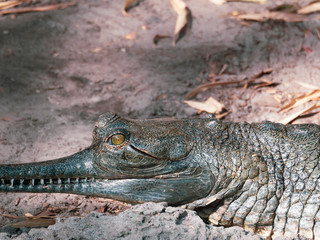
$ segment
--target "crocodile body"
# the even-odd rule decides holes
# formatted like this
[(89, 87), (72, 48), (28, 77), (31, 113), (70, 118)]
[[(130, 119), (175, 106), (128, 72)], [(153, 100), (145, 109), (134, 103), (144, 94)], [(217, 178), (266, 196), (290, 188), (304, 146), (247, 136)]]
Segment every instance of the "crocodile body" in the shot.
[(113, 113), (105, 113), (99, 117), (94, 132), (92, 145), (87, 149), (68, 157), (44, 162), (6, 165), (0, 165), (0, 191), (9, 192), (53, 192), (70, 193), (104, 197), (132, 203), (137, 203), (149, 201), (160, 202), (166, 201), (171, 205), (183, 205), (196, 211), (215, 225), (226, 226), (239, 226), (265, 237), (288, 236), (297, 235), (312, 239), (320, 239), (320, 156), (320, 126), (314, 124), (294, 125), (286, 126), (270, 122), (254, 123), (223, 123), (214, 118), (170, 120), (163, 119), (133, 120), (122, 118)]

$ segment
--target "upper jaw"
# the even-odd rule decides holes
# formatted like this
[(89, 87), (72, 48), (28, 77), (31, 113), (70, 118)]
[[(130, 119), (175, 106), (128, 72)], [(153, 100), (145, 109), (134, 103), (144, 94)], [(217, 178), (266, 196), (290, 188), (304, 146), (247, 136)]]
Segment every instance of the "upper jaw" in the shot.
[(5, 165), (0, 165), (0, 176), (1, 182), (5, 181), (5, 182), (9, 181), (16, 185), (18, 181), (20, 185), (29, 181), (32, 185), (33, 182), (44, 182), (49, 183), (65, 181), (76, 181), (78, 177), (80, 179), (90, 178), (94, 177), (105, 178), (105, 172), (97, 168), (94, 163), (95, 146), (91, 146), (91, 147), (67, 157), (41, 162)]
[(136, 152), (136, 154), (143, 154), (147, 158), (153, 158), (151, 160), (158, 162), (158, 164), (151, 165), (148, 167), (139, 169), (139, 168), (126, 165), (122, 168), (108, 168), (99, 164), (99, 158), (108, 159), (112, 162), (113, 161), (119, 166), (123, 162), (129, 162), (129, 160), (121, 159), (120, 155), (113, 156), (109, 154), (105, 155), (99, 151), (99, 145), (97, 144), (70, 156), (58, 159), (41, 162), (10, 165), (0, 165), (0, 185), (4, 186), (4, 185), (16, 188), (28, 188), (46, 186), (61, 185), (84, 184), (98, 182), (108, 180), (155, 178), (166, 178), (177, 172), (178, 174), (184, 171), (184, 169), (179, 169), (179, 166), (174, 165), (170, 166), (170, 161), (163, 160), (159, 160), (144, 153), (140, 152)]

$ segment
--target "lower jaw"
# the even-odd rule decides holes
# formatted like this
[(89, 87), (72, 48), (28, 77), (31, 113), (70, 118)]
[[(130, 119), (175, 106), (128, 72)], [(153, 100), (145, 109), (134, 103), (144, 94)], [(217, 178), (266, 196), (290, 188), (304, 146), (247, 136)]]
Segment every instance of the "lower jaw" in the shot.
[(48, 179), (35, 179), (25, 180), (22, 182), (18, 183), (15, 181), (1, 181), (0, 186), (0, 192), (19, 192), (42, 193), (68, 193), (81, 195), (98, 196), (103, 196), (103, 194), (99, 194), (99, 191), (96, 191), (97, 188), (96, 185), (101, 185), (104, 181), (104, 183), (109, 180), (105, 180), (90, 178), (67, 178), (65, 179), (52, 179), (54, 180)]

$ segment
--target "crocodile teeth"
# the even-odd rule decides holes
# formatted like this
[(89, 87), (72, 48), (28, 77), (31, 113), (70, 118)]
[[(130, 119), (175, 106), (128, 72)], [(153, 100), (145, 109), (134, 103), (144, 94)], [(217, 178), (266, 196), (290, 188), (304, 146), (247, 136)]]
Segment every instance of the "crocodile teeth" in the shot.
[(25, 181), (24, 177), (20, 179), (15, 179), (13, 178), (9, 180), (7, 179), (0, 178), (0, 185), (7, 185), (11, 187), (19, 186), (23, 186), (27, 184), (30, 184), (30, 186), (34, 186), (41, 185), (43, 186), (48, 185), (52, 185), (59, 184), (57, 185), (66, 184), (64, 185), (71, 184), (80, 184), (85, 183), (83, 184), (96, 182), (96, 179), (93, 177), (85, 177), (81, 178), (81, 177), (72, 178), (68, 177), (69, 178), (63, 178), (51, 179), (53, 178), (46, 179), (42, 178), (36, 179), (32, 179)]

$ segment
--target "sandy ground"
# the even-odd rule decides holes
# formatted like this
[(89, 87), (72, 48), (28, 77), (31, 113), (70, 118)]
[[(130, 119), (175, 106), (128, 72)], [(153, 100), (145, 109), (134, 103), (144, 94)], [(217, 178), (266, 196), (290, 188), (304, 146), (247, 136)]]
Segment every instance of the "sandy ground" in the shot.
[[(279, 121), (291, 113), (277, 113), (281, 106), (291, 97), (311, 90), (298, 82), (320, 87), (320, 42), (315, 29), (320, 27), (320, 21), (289, 23), (278, 21), (244, 24), (226, 15), (233, 11), (262, 11), (285, 1), (269, 1), (264, 5), (245, 3), (233, 3), (217, 6), (206, 0), (186, 1), (194, 16), (192, 31), (173, 48), (170, 39), (164, 39), (155, 47), (151, 39), (157, 34), (172, 36), (176, 15), (168, 2), (146, 0), (130, 11), (130, 16), (123, 16), (121, 12), (123, 1), (81, 1), (74, 7), (51, 12), (33, 13), (0, 17), (0, 163), (14, 163), (40, 161), (66, 156), (90, 145), (94, 122), (100, 114), (106, 111), (113, 111), (130, 118), (179, 117), (194, 117), (198, 112), (184, 103), (187, 93), (201, 84), (209, 82), (210, 74), (219, 72), (223, 65), (228, 66), (222, 77), (225, 80), (239, 80), (256, 74), (267, 68), (272, 68), (274, 72), (262, 78), (279, 84), (275, 86), (257, 89), (233, 85), (213, 88), (198, 95), (194, 100), (203, 101), (211, 96), (223, 103), (229, 112), (224, 121), (246, 121), (250, 122), (266, 120)], [(102, 199), (62, 194), (28, 194), (0, 193), (0, 212), (21, 216), (28, 212), (34, 214), (45, 211), (49, 211), (64, 215), (81, 215), (103, 208), (112, 214), (127, 207)], [(310, 114), (294, 122), (320, 123), (319, 114)], [(8, 223), (13, 219), (0, 217), (0, 227)], [(298, 1), (305, 4), (311, 1)]]

